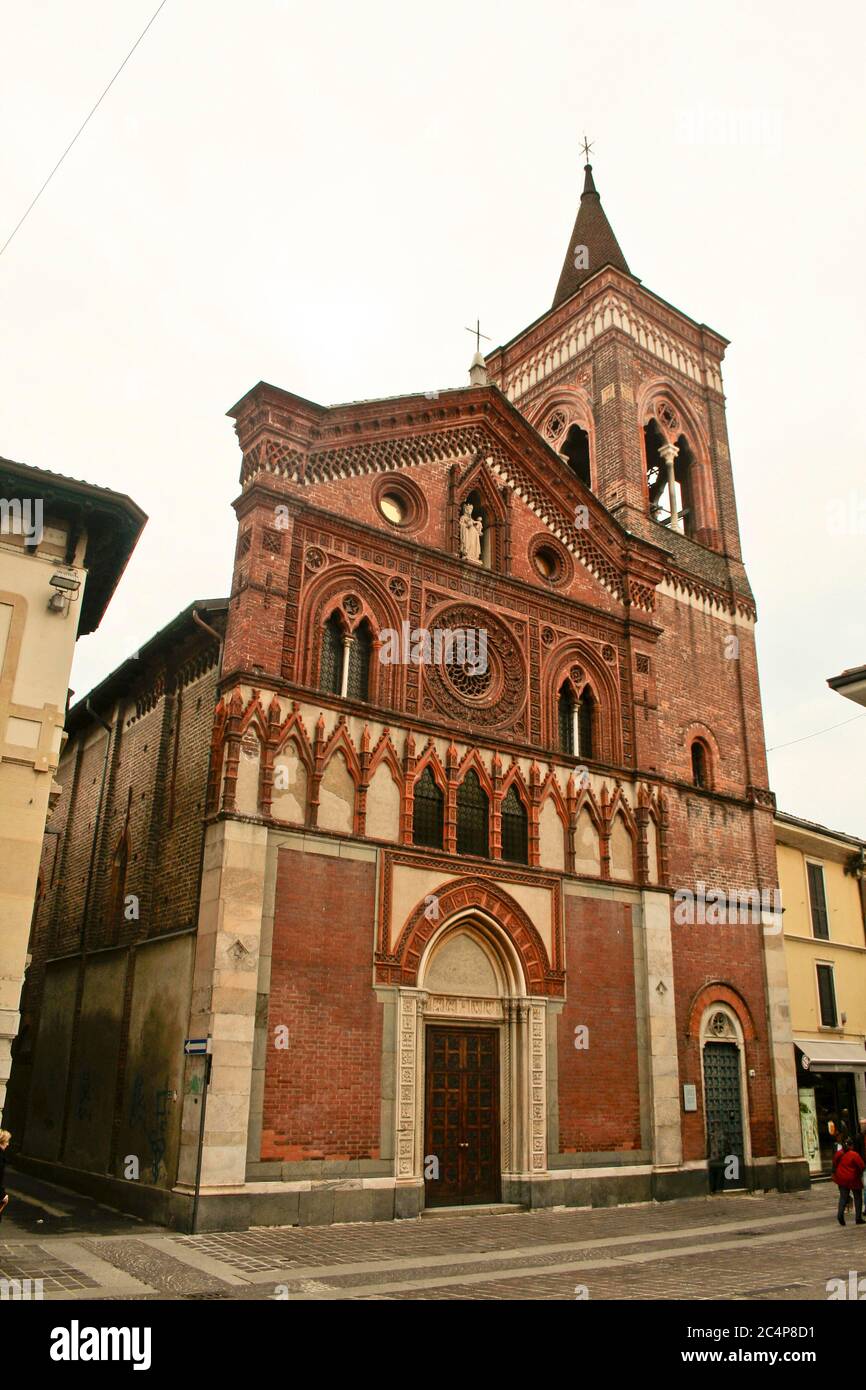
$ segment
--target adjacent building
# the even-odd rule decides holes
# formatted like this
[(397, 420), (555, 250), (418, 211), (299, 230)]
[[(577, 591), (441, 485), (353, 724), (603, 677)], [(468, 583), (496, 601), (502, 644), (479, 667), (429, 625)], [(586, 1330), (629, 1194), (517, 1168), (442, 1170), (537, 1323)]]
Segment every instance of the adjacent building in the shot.
[(226, 600), (201, 600), (187, 607), (69, 711), (58, 775), (62, 788), (51, 816), (41, 864), (41, 882), (6, 1116), (25, 1162), (32, 1161), (38, 1171), (59, 1171), (98, 1193), (108, 1173), (124, 1174), (121, 1202), (136, 1211), (138, 1193), (150, 1192), (149, 1215), (167, 1219), (157, 1195), (171, 1190), (176, 1174), (186, 1029), (189, 1013), (200, 876), (207, 773)]
[(827, 683), (831, 688), (844, 697), (860, 705), (866, 705), (866, 666), (861, 666), (843, 671), (840, 675), (828, 679)]
[(775, 819), (779, 879), (784, 907), (784, 932), (804, 1150), (812, 1173), (830, 1172), (834, 1148), (841, 1138), (857, 1133), (860, 1118), (866, 1119), (866, 842), (792, 816), (778, 813)]
[(4, 1102), (10, 1067), (10, 1049), (19, 1029), (19, 1004), (49, 805), (60, 793), (54, 780), (62, 745), (70, 674), (76, 638), (96, 630), (147, 518), (130, 499), (109, 490), (0, 458), (0, 1110)]

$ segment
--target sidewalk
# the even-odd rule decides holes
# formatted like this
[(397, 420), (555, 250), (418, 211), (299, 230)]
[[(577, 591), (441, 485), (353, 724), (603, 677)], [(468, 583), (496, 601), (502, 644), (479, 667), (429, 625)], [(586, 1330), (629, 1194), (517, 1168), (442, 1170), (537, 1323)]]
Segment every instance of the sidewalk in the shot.
[(827, 1300), (827, 1281), (866, 1267), (866, 1228), (840, 1228), (835, 1219), (835, 1193), (822, 1184), (808, 1193), (722, 1196), (619, 1208), (423, 1218), (414, 1221), (303, 1228), (259, 1228), (248, 1232), (186, 1236), (147, 1226), (60, 1189), (14, 1173), (10, 1185), (10, 1213), (0, 1226), (0, 1279), (42, 1279), (45, 1299), (288, 1299), (294, 1301), (349, 1299), (710, 1299)]

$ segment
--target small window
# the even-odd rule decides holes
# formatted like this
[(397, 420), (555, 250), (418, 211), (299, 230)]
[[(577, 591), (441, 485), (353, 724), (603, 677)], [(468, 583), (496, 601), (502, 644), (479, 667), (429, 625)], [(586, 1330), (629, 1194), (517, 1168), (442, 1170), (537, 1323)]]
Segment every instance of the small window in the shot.
[(319, 682), (321, 690), (337, 695), (341, 694), (342, 686), (343, 647), (341, 624), (335, 614), (326, 623), (323, 632)]
[(503, 799), (501, 807), (501, 824), (502, 858), (511, 862), (528, 863), (528, 818), (524, 804), (513, 784)]
[(575, 424), (570, 429), (560, 452), (564, 457), (573, 473), (587, 488), (591, 488), (591, 477), (589, 439), (587, 433), (579, 425)]
[(812, 928), (814, 937), (823, 940), (830, 940), (828, 915), (826, 901), (823, 865), (819, 863), (807, 862), (807, 871)]
[(578, 745), (575, 751), (580, 758), (592, 758), (594, 754), (595, 714), (595, 702), (590, 687), (585, 687), (578, 700), (578, 716), (577, 723)]
[(697, 739), (691, 746), (691, 757), (692, 779), (693, 785), (698, 788), (705, 789), (709, 786), (708, 767), (708, 761), (705, 746)]
[(574, 755), (574, 700), (570, 685), (566, 681), (560, 689), (558, 697), (558, 715), (560, 751), (570, 755)]
[(488, 833), (489, 811), (488, 799), (474, 770), (470, 770), (466, 775), (457, 792), (457, 853), (462, 854), (471, 854), (485, 857), (489, 856), (489, 837)]
[(596, 702), (588, 685), (576, 699), (571, 685), (567, 680), (559, 690), (557, 707), (560, 751), (571, 755), (590, 759), (594, 757), (596, 716)]
[(836, 1028), (838, 1023), (834, 976), (834, 967), (829, 964), (817, 964), (817, 972), (821, 1026)]
[(372, 633), (365, 619), (354, 632), (353, 639), (349, 645), (349, 663), (346, 693), (348, 698), (364, 701), (369, 700), (369, 682), (370, 666), (373, 644)]
[(435, 780), (429, 767), (426, 767), (415, 783), (413, 809), (413, 844), (442, 849), (443, 844), (444, 808), (444, 795)]

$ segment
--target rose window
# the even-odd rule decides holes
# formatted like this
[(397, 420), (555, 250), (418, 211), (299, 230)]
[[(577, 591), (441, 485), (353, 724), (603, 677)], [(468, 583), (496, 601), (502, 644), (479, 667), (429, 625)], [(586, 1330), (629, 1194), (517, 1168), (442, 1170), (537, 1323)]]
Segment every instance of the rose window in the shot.
[(491, 673), (489, 665), (483, 672), (479, 668), (479, 663), (467, 662), (444, 665), (443, 670), (450, 684), (467, 699), (477, 700), (483, 698), (490, 689), (491, 681)]

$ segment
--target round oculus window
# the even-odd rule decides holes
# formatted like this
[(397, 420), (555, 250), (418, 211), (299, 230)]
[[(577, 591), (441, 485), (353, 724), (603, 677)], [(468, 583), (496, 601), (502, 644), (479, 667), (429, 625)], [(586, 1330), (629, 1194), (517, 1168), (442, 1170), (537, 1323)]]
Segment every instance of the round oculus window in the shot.
[(562, 567), (559, 558), (553, 550), (547, 547), (539, 547), (533, 557), (535, 568), (543, 578), (551, 580), (556, 578)]
[(401, 525), (405, 524), (409, 511), (408, 503), (397, 491), (386, 491), (380, 496), (378, 504), (380, 512), (390, 522), (395, 525)]

